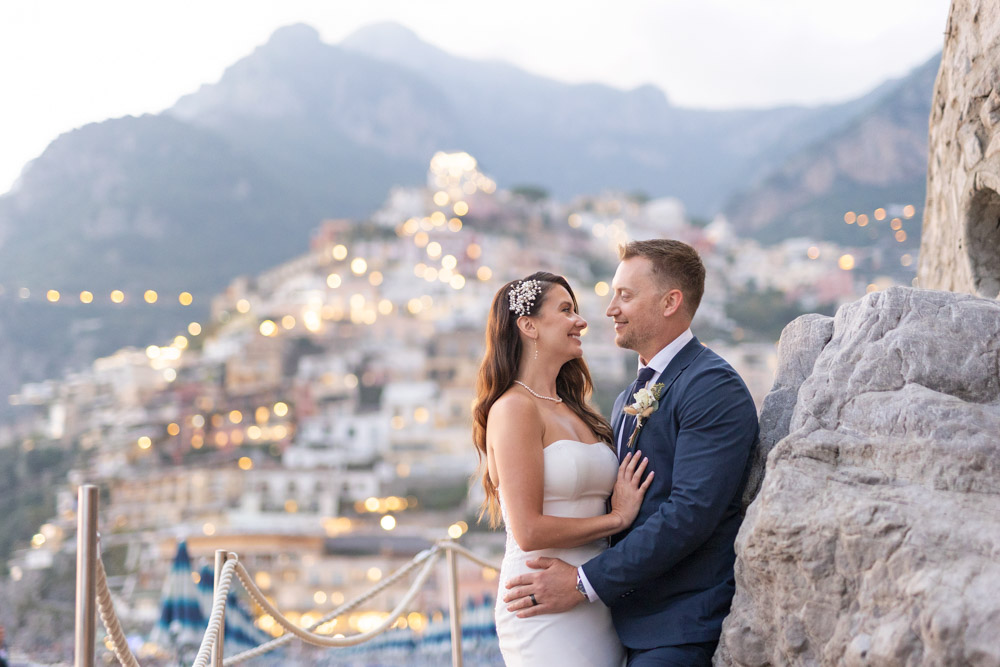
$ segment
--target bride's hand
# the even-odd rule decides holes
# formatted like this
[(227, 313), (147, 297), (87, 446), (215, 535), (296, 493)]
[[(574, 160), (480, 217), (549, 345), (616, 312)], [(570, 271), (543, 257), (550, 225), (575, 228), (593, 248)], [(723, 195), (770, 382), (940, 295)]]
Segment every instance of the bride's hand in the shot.
[(653, 470), (643, 481), (642, 476), (648, 462), (648, 458), (641, 458), (641, 450), (634, 453), (629, 452), (621, 463), (611, 499), (611, 514), (619, 516), (621, 523), (621, 529), (625, 529), (632, 524), (638, 514), (641, 502), (654, 476)]

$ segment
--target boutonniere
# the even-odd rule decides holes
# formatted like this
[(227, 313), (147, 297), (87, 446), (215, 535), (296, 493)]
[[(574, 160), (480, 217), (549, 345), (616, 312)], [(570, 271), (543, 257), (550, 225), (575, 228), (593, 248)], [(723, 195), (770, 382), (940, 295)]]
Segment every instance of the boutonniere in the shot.
[(659, 399), (664, 387), (664, 383), (657, 383), (648, 388), (644, 388), (635, 393), (633, 397), (635, 402), (624, 407), (623, 412), (628, 415), (635, 416), (636, 420), (636, 425), (627, 444), (628, 449), (632, 447), (643, 424), (644, 420), (659, 408)]

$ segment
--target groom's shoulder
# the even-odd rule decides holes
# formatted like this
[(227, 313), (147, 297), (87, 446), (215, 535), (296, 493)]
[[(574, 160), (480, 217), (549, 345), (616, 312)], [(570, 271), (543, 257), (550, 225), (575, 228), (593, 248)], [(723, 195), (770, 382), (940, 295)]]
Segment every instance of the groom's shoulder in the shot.
[(745, 384), (742, 378), (730, 363), (709, 347), (699, 342), (702, 348), (689, 366), (692, 372), (688, 374), (688, 382), (694, 383), (726, 381), (735, 383), (745, 388)]
[(707, 345), (698, 341), (699, 349), (693, 359), (691, 365), (694, 369), (710, 372), (727, 372), (736, 373), (735, 369), (722, 357)]

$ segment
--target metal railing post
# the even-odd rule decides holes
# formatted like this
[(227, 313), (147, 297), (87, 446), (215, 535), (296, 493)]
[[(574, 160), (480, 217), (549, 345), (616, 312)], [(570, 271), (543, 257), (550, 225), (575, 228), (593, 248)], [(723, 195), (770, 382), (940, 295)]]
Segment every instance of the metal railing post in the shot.
[[(219, 628), (213, 648), (212, 655), (212, 667), (222, 667), (223, 663), (225, 632), (225, 606), (223, 606), (223, 611)], [(215, 571), (213, 588), (215, 592), (219, 590), (222, 571), (227, 559), (227, 550), (215, 550)], [(216, 597), (213, 593), (213, 599)]]
[(94, 485), (81, 485), (78, 491), (77, 526), (76, 608), (75, 615), (75, 640), (74, 667), (94, 667), (95, 660), (96, 606), (96, 569), (98, 526), (98, 506), (99, 498), (98, 487)]
[(459, 598), (458, 575), (458, 563), (456, 551), (447, 548), (446, 553), (446, 559), (448, 574), (451, 640), (452, 648), (452, 667), (462, 667), (463, 663), (462, 648), (462, 638), (461, 611)]

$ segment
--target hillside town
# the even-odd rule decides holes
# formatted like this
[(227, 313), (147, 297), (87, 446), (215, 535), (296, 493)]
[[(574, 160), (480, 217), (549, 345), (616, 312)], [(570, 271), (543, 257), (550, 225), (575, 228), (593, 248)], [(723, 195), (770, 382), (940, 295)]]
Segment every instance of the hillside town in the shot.
[[(7, 563), (12, 587), (74, 552), (77, 488), (84, 483), (101, 487), (102, 547), (118, 612), (137, 635), (145, 636), (159, 616), (161, 590), (171, 559), (183, 539), (197, 563), (207, 563), (216, 549), (234, 550), (277, 606), (306, 626), (387, 575), (439, 538), (460, 539), (478, 553), (499, 562), (504, 536), (476, 523), (480, 496), (469, 426), (486, 319), (493, 295), (504, 282), (544, 269), (565, 275), (573, 286), (589, 327), (584, 338), (585, 355), (595, 380), (594, 400), (605, 413), (634, 372), (635, 356), (617, 348), (604, 314), (621, 241), (672, 236), (698, 248), (708, 268), (707, 291), (694, 326), (697, 335), (741, 372), (759, 408), (771, 386), (777, 362), (774, 311), (755, 313), (770, 328), (756, 327), (745, 306), (763, 293), (777, 295), (784, 313), (828, 309), (899, 282), (915, 268), (915, 257), (867, 242), (862, 250), (797, 237), (769, 247), (736, 236), (724, 218), (692, 222), (679, 201), (608, 192), (560, 203), (530, 189), (501, 190), (468, 153), (438, 153), (431, 160), (425, 187), (395, 188), (370, 220), (325, 220), (303, 244), (303, 253), (260, 275), (239, 277), (213, 299), (205, 321), (179, 322), (176, 337), (118, 351), (75, 373), (26, 386), (9, 400), (21, 417), (6, 429), (3, 447), (60, 449), (75, 464), (56, 492), (56, 510)], [(918, 236), (914, 207), (904, 202), (869, 212), (845, 212), (844, 224), (873, 225)], [(438, 576), (414, 602), (412, 613), (398, 625), (420, 632), (446, 604), (446, 583)], [(345, 634), (377, 625), (403, 592), (390, 590), (342, 620)], [(495, 594), (496, 571), (464, 563), (461, 595), (479, 601)], [(257, 626), (277, 636), (283, 631), (263, 615)]]

